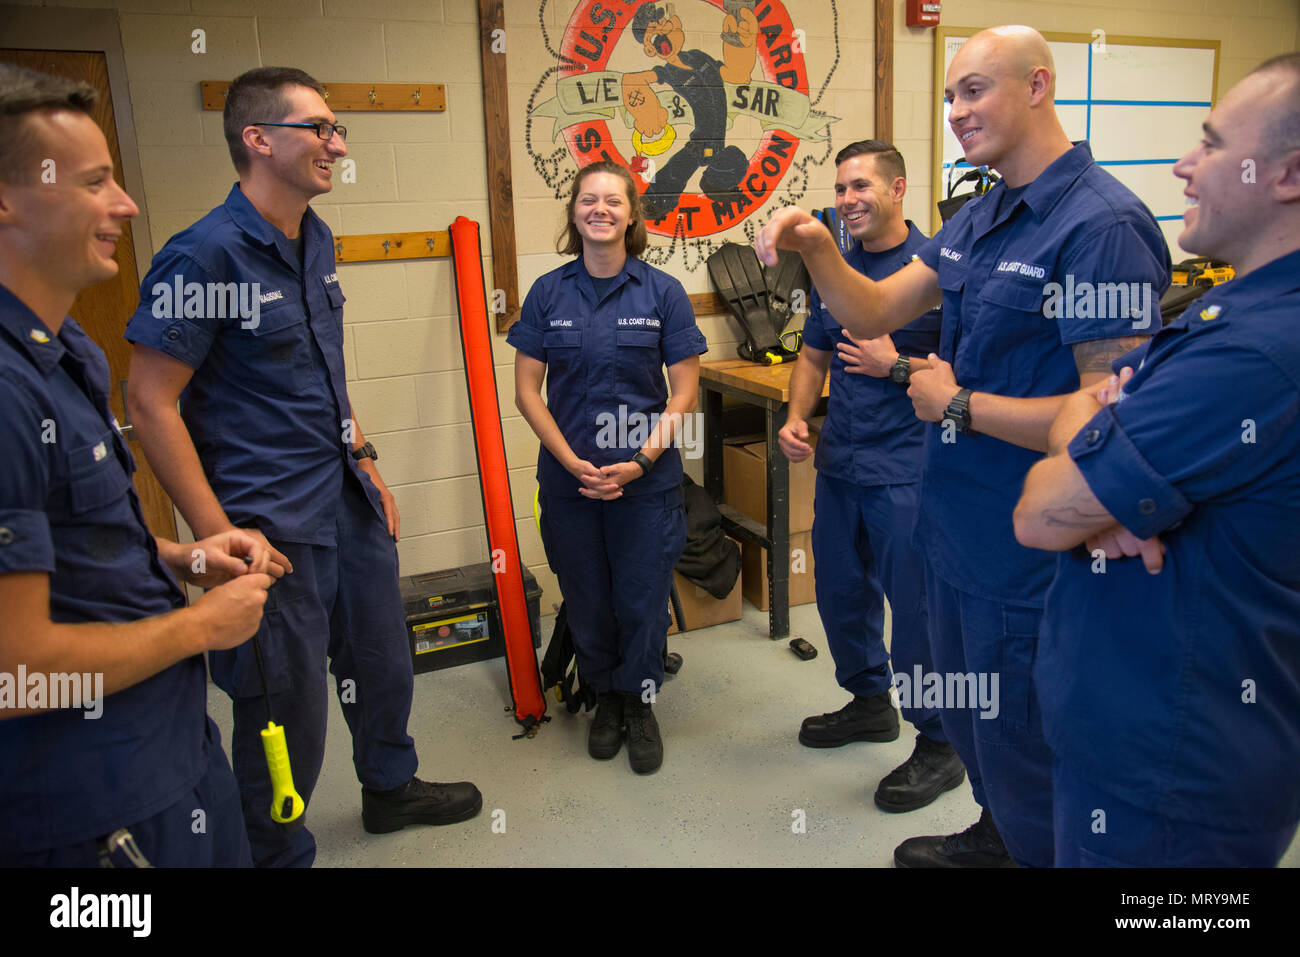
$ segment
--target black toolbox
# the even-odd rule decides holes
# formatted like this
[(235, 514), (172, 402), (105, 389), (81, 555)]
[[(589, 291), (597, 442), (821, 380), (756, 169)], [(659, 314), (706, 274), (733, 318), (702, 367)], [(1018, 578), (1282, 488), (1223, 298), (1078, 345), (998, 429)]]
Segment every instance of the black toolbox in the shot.
[[(436, 572), (402, 577), (400, 583), (415, 674), (503, 656), (505, 652), (504, 633), (494, 585), (491, 563), (486, 562)], [(526, 567), (522, 572), (534, 648), (540, 647), (540, 586)]]

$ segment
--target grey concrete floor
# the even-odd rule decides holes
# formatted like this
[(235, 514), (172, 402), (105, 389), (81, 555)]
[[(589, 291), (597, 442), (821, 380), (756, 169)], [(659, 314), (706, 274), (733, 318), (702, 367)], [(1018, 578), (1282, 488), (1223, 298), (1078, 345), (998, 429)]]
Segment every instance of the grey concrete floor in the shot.
[[(549, 699), (550, 720), (533, 739), (511, 740), (519, 728), (506, 711), (510, 698), (503, 659), (417, 675), (410, 728), (420, 755), (419, 775), (426, 780), (472, 780), (484, 794), (484, 811), (472, 821), (444, 827), (410, 828), (390, 835), (368, 836), (360, 823), (360, 790), (351, 761), (350, 737), (334, 696), (324, 769), (307, 814), (318, 844), (317, 867), (698, 866), (888, 867), (894, 847), (906, 837), (962, 830), (979, 816), (967, 783), (926, 808), (903, 815), (882, 814), (871, 801), (876, 782), (911, 753), (914, 733), (905, 723), (899, 740), (887, 744), (855, 743), (838, 749), (812, 750), (797, 743), (798, 726), (806, 715), (837, 709), (849, 699), (839, 687), (814, 604), (791, 609), (791, 634), (806, 638), (820, 650), (817, 659), (803, 663), (786, 645), (766, 638), (767, 615), (745, 603), (743, 620), (669, 638), (669, 648), (684, 656), (683, 670), (664, 685), (654, 709), (665, 739), (665, 765), (652, 776), (635, 775), (623, 750), (613, 761), (595, 762), (585, 752), (590, 713), (572, 715)], [(228, 698), (209, 686), (209, 710), (228, 740), (231, 720)], [(1283, 866), (1300, 867), (1299, 839), (1283, 859)], [(543, 619), (543, 641), (549, 640), (552, 618)]]

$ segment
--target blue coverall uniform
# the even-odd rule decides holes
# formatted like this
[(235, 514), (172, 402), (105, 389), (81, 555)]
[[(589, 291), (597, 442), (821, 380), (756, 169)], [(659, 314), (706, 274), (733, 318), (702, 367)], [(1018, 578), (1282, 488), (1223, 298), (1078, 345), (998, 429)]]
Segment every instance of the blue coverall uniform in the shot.
[(1101, 410), (1072, 440), (1068, 450), (1099, 502), (1140, 539), (1158, 534), (1165, 546), (1164, 569), (1152, 577), (1138, 557), (1100, 563), (1082, 546), (1062, 555), (1047, 600), (1035, 678), (1041, 693), (1044, 729), (1053, 755), (1057, 866), (1276, 866), (1300, 823), (1300, 558), (1294, 538), (1300, 515), (1300, 252), (1293, 252), (1205, 294), (1147, 344), (1114, 364), (1136, 369), (1117, 403)]
[[(944, 305), (939, 357), (951, 364), (959, 386), (1007, 397), (1054, 396), (1078, 390), (1080, 380), (1070, 346), (1085, 341), (1153, 333), (1159, 326), (1159, 299), (1169, 282), (1170, 256), (1155, 219), (1136, 196), (1093, 162), (1088, 144), (1080, 142), (1052, 163), (1011, 202), (1004, 202), (1005, 182), (964, 206), (918, 253), (936, 271)], [(927, 430), (926, 455), (915, 541), (926, 553), (931, 652), (938, 673), (998, 676), (998, 711), (945, 708), (944, 729), (969, 773), (975, 800), (990, 811), (1010, 855), (1024, 866), (1053, 865), (1051, 755), (1042, 735), (1039, 699), (1031, 680), (1044, 599), (1055, 570), (1055, 557), (1015, 541), (1012, 516), (1026, 474), (1042, 453), (978, 434), (959, 434), (938, 425)], [(1148, 293), (1149, 310), (1134, 316), (1131, 301), (1096, 291), (1099, 283), (1125, 284), (1125, 292)]]
[[(581, 257), (537, 279), (526, 297), (519, 320), (510, 328), (507, 341), (522, 353), (546, 364), (547, 406), (574, 454), (598, 467), (628, 461), (641, 448), (668, 401), (663, 369), (708, 350), (680, 282), (632, 257), (599, 297)], [(662, 683), (672, 573), (686, 540), (681, 461), (677, 448), (664, 449), (651, 472), (626, 484), (620, 498), (602, 502), (580, 496), (580, 482), (542, 445), (538, 459), (543, 545), (563, 594), (580, 672), (596, 693), (657, 691)]]
[[(213, 722), (206, 715), (206, 676), (201, 656), (192, 656), (99, 702), (95, 709), (72, 708), (0, 720), (0, 866), (99, 866), (102, 840), (125, 826), (146, 859), (155, 866), (248, 866), (251, 862), (235, 781)], [(0, 285), (0, 438), (6, 461), (0, 472), (0, 574), (49, 573), (50, 620), (57, 623), (130, 622), (183, 608), (185, 597), (147, 529), (131, 479), (136, 464), (109, 409), (109, 368), (103, 354), (74, 320), (66, 317), (57, 336), (7, 289)], [(115, 866), (128, 866), (124, 857), (113, 855)]]
[[(196, 370), (181, 397), (180, 410), (213, 491), (235, 526), (258, 528), (295, 568), (271, 588), (260, 633), (274, 720), (285, 727), (295, 787), (308, 803), (323, 762), (328, 704), (326, 657), (352, 734), (354, 765), (363, 786), (389, 791), (410, 781), (419, 763), (407, 726), (413, 691), (412, 664), (398, 580), (398, 559), (377, 490), (350, 454), (353, 432), (343, 357), (343, 296), (336, 274), (331, 230), (309, 208), (302, 221), (303, 255), (234, 186), (224, 204), (170, 240), (155, 257), (141, 290), (141, 304), (126, 328), (126, 338), (167, 354)], [(310, 866), (316, 845), (308, 827), (286, 835), (270, 819), (271, 788), (259, 731), (267, 722), (262, 685), (252, 641), (232, 651), (211, 653), (212, 678), (234, 701), (233, 764), (241, 789), (254, 859), (258, 866)], [(257, 284), (258, 315), (244, 316), (209, 291), (220, 283)], [(184, 287), (191, 282), (202, 299), (197, 302)]]
[[(922, 554), (911, 543), (923, 455), (924, 423), (917, 418), (905, 385), (883, 378), (848, 372), (835, 347), (844, 340), (842, 329), (814, 290), (803, 330), (804, 345), (831, 353), (829, 410), (814, 453), (817, 479), (812, 537), (818, 610), (836, 666), (836, 680), (846, 691), (865, 698), (888, 691), (892, 681), (889, 664), (912, 680), (914, 665), (931, 672)], [(908, 237), (899, 246), (873, 254), (856, 242), (845, 256), (851, 267), (877, 281), (906, 266), (927, 238), (908, 220)], [(890, 335), (900, 355), (923, 358), (938, 349), (942, 314), (935, 308)], [(938, 709), (909, 698), (901, 710), (904, 718), (933, 741), (946, 741)], [(884, 598), (888, 596), (893, 620), (890, 652), (883, 642)]]

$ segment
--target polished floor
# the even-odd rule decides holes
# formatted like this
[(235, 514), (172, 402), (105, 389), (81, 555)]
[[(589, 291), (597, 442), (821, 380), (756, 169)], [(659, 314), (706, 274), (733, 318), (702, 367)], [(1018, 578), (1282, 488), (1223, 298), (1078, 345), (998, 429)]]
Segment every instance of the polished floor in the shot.
[[(550, 700), (552, 718), (533, 739), (511, 740), (518, 727), (506, 711), (510, 700), (504, 661), (496, 660), (418, 675), (410, 729), (420, 751), (420, 776), (429, 780), (472, 780), (484, 794), (484, 811), (471, 822), (371, 837), (361, 829), (360, 789), (351, 764), (350, 740), (336, 699), (330, 719), (325, 766), (307, 817), (318, 842), (317, 867), (523, 866), (708, 866), (888, 867), (895, 844), (912, 835), (945, 833), (966, 828), (979, 814), (967, 784), (944, 795), (928, 808), (902, 815), (882, 814), (870, 800), (877, 781), (910, 755), (914, 737), (905, 724), (900, 739), (888, 744), (857, 743), (830, 750), (807, 749), (796, 742), (799, 724), (806, 715), (839, 708), (848, 698), (838, 687), (814, 604), (791, 609), (792, 634), (808, 639), (821, 652), (812, 662), (801, 661), (781, 642), (766, 639), (766, 615), (746, 603), (743, 620), (669, 639), (669, 648), (683, 655), (684, 667), (661, 691), (655, 709), (665, 740), (665, 764), (658, 773), (642, 777), (630, 771), (625, 750), (609, 763), (589, 759), (585, 745), (590, 714), (570, 715)], [(209, 709), (227, 739), (230, 732), (230, 703), (220, 691), (210, 686)], [(1300, 867), (1300, 838), (1283, 859), (1283, 866)], [(552, 618), (543, 620), (544, 641), (549, 638)]]

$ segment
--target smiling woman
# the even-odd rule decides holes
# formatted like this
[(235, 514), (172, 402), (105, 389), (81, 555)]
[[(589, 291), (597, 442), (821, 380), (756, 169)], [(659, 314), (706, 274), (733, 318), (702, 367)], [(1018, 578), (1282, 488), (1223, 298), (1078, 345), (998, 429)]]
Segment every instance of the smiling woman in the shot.
[[(651, 705), (662, 680), (672, 571), (685, 543), (681, 460), (673, 444), (682, 420), (697, 404), (699, 355), (708, 349), (680, 282), (636, 259), (647, 245), (644, 218), (635, 185), (623, 166), (597, 162), (577, 173), (567, 205), (558, 251), (579, 258), (539, 279), (528, 293), (519, 320), (510, 329), (508, 340), (516, 349), (516, 404), (541, 441), (538, 466), (543, 544), (563, 594), (579, 667), (585, 682), (599, 694), (599, 704), (589, 732), (588, 753), (601, 760), (616, 756), (626, 727), (632, 769), (649, 774), (662, 764), (663, 745)], [(602, 428), (597, 423), (636, 419), (657, 424), (648, 433)], [(663, 366), (667, 365), (672, 398), (664, 387)]]

